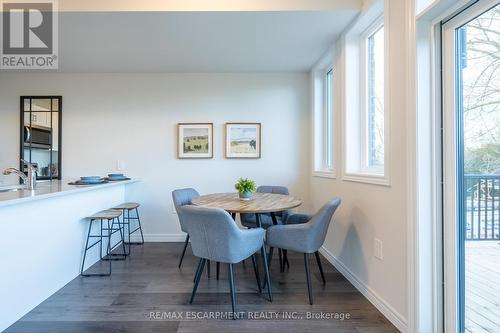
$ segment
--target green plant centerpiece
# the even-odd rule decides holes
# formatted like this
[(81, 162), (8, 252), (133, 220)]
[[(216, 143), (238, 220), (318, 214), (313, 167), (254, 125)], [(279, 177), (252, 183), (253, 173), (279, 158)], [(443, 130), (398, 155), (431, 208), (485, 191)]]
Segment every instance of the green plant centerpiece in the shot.
[(240, 178), (238, 182), (235, 185), (235, 189), (238, 190), (240, 199), (243, 200), (249, 200), (251, 199), (253, 194), (256, 190), (256, 182), (247, 178)]

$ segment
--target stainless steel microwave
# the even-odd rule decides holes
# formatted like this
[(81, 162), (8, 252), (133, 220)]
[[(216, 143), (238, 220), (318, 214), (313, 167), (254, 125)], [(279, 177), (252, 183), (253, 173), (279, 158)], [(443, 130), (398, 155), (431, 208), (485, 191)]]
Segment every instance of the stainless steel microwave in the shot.
[(33, 147), (50, 149), (52, 144), (52, 131), (50, 128), (46, 128), (38, 126), (24, 126), (24, 145)]

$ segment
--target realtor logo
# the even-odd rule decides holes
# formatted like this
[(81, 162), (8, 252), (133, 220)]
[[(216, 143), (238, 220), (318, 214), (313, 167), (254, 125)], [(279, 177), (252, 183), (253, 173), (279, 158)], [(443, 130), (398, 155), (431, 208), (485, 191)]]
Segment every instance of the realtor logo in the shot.
[(0, 69), (58, 69), (57, 44), (57, 17), (55, 7), (56, 5), (55, 0), (50, 0), (34, 2), (22, 2), (14, 0), (1, 0), (2, 10), (1, 56)]

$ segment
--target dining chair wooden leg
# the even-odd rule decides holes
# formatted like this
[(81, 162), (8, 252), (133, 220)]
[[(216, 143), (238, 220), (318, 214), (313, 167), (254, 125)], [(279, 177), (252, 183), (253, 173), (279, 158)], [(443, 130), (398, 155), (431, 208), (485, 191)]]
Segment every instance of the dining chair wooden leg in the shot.
[(185, 253), (189, 242), (189, 235), (187, 235), (186, 238), (184, 246), (180, 260), (179, 265), (178, 263), (178, 268), (182, 268), (181, 267)]
[(326, 283), (326, 279), (325, 278), (323, 269), (319, 253), (317, 250), (315, 253), (316, 261), (317, 261), (321, 276), (324, 285)]
[(260, 280), (258, 268), (256, 261), (256, 257), (254, 253), (252, 256), (252, 262), (256, 279), (257, 284), (259, 293), (259, 295), (262, 291), (260, 283)]
[(261, 253), (263, 258), (263, 264), (265, 271), (266, 281), (269, 299), (270, 302), (272, 302), (272, 293), (271, 276), (267, 260), (267, 255), (265, 247), (264, 243), (261, 249)]
[(220, 262), (217, 262), (216, 265), (216, 280), (219, 280), (220, 268)]
[(233, 268), (233, 264), (228, 264), (229, 280), (232, 307), (233, 319), (235, 319), (235, 292), (234, 279)]
[(308, 290), (309, 300), (310, 305), (314, 304), (313, 303), (313, 300), (312, 291), (310, 274), (309, 263), (309, 255), (308, 253), (304, 253), (304, 261), (306, 274)]
[(190, 304), (192, 304), (196, 293), (199, 282), (201, 278), (206, 260), (201, 258), (200, 259), (196, 275), (195, 276), (195, 283), (193, 287), (192, 296), (191, 294)]

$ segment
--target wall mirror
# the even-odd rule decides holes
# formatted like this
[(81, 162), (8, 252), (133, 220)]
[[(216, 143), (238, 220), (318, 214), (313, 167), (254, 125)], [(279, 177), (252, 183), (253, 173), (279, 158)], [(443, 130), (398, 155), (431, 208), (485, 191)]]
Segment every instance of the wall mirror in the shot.
[[(21, 145), (20, 154), (20, 158), (30, 162), (37, 166), (37, 179), (43, 180), (61, 179), (61, 136), (62, 130), (61, 126), (62, 108), (62, 96), (21, 96), (20, 102), (21, 110), (21, 120), (20, 141)], [(23, 163), (20, 161), (20, 170), (27, 171)]]

